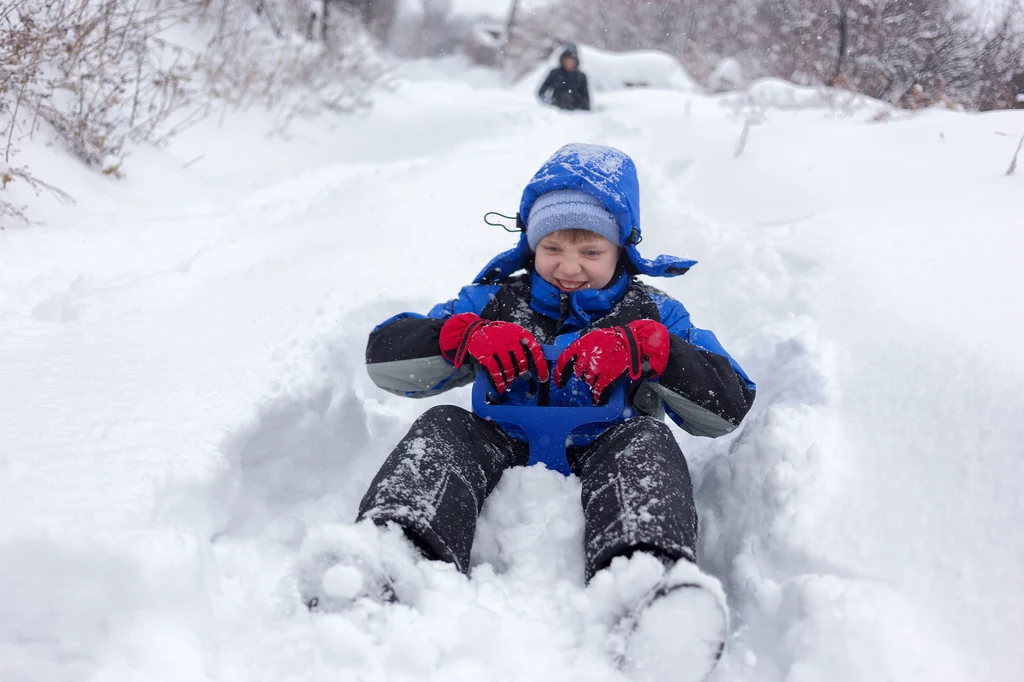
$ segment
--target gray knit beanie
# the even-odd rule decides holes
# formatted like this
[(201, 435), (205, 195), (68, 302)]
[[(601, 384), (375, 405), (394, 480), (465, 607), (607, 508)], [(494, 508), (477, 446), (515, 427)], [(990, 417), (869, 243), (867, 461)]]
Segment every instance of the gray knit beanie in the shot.
[(581, 229), (593, 232), (622, 247), (619, 226), (615, 218), (596, 197), (581, 190), (568, 189), (548, 192), (537, 197), (530, 209), (526, 224), (526, 236), (531, 251), (535, 251), (540, 240), (551, 233), (564, 229)]

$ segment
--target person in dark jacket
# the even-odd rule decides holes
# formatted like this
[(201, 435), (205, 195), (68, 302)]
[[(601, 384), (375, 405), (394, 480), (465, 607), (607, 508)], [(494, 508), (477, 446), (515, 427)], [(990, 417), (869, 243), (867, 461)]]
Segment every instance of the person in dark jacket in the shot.
[(538, 95), (541, 100), (565, 110), (582, 110), (589, 111), (591, 107), (588, 84), (586, 76), (579, 68), (579, 57), (575, 46), (568, 46), (562, 53), (560, 57), (560, 66), (551, 70), (538, 90)]
[[(382, 322), (369, 336), (365, 357), (369, 375), (378, 388), (407, 397), (431, 396), (471, 382), (478, 371), (486, 373), (495, 391), (514, 404), (580, 407), (603, 402), (616, 384), (626, 385), (627, 408), (616, 421), (576, 434), (567, 443), (568, 464), (583, 484), (585, 580), (591, 581), (612, 565), (640, 561), (656, 566), (658, 580), (633, 610), (631, 630), (656, 639), (677, 636), (657, 624), (667, 622), (659, 610), (685, 608), (691, 616), (714, 624), (706, 641), (711, 667), (718, 658), (726, 629), (724, 600), (717, 582), (696, 569), (697, 518), (687, 461), (664, 419), (665, 415), (694, 436), (718, 437), (735, 430), (754, 402), (755, 385), (710, 331), (694, 326), (683, 304), (638, 279), (639, 275), (672, 277), (685, 273), (695, 262), (667, 255), (650, 261), (640, 256), (639, 186), (635, 167), (628, 155), (609, 147), (572, 143), (555, 152), (525, 188), (520, 205), (524, 228), (516, 247), (497, 256), (455, 299), (436, 306), (425, 315), (405, 312)], [(479, 512), (505, 470), (529, 463), (529, 447), (516, 435), (457, 406), (443, 405), (427, 409), (385, 461), (359, 504), (357, 530), (335, 530), (342, 536), (308, 546), (299, 588), (310, 607), (341, 608), (358, 597), (415, 601), (406, 568), (422, 558), (446, 562), (467, 573)], [(354, 568), (360, 579), (324, 577), (339, 562)], [(549, 370), (540, 344), (563, 349)], [(346, 588), (330, 590), (329, 581)]]

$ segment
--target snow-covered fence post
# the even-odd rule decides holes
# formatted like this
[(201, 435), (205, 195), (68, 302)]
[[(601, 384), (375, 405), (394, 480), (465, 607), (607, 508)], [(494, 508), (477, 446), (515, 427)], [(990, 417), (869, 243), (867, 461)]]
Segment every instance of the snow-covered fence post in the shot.
[(747, 111), (744, 120), (744, 124), (734, 154), (734, 158), (739, 158), (745, 149), (750, 130), (753, 126), (764, 122), (764, 108), (754, 103), (754, 99), (748, 95), (746, 103), (751, 107)]
[(739, 158), (745, 148), (751, 126), (751, 119), (749, 116), (744, 120), (744, 124), (737, 145), (734, 155), (734, 158)]

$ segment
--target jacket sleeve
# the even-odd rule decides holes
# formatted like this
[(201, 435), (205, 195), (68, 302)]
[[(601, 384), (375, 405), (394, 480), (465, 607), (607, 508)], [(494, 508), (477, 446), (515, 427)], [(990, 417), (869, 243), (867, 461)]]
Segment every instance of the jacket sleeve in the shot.
[(552, 69), (549, 73), (541, 85), (537, 93), (537, 95), (540, 99), (545, 100), (546, 94), (545, 96), (546, 91), (553, 87), (557, 69)]
[(711, 331), (692, 326), (689, 314), (682, 305), (673, 299), (666, 297), (659, 304), (662, 321), (670, 331), (670, 352), (665, 374), (650, 385), (664, 401), (667, 414), (682, 428), (692, 435), (714, 437), (729, 433), (737, 427), (752, 405), (757, 387), (737, 363), (728, 354)]
[(440, 354), (439, 336), (442, 325), (452, 315), (465, 312), (480, 313), (490, 300), (497, 288), (493, 285), (473, 285), (462, 289), (456, 299), (437, 305), (426, 315), (414, 313), (403, 313), (390, 318), (379, 325), (370, 333), (366, 350), (367, 372), (375, 385), (394, 394), (417, 398), (428, 397), (471, 382), (474, 375), (474, 368), (468, 363), (458, 370)]
[(589, 111), (591, 108), (588, 82), (585, 75), (581, 74), (582, 78), (581, 99), (581, 109)]

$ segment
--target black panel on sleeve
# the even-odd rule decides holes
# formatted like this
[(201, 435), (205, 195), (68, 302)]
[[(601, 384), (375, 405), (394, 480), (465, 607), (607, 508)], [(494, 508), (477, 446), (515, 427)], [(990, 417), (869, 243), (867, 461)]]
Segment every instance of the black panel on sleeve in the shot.
[(755, 393), (748, 388), (740, 375), (734, 370), (726, 357), (699, 348), (674, 334), (670, 334), (670, 356), (665, 375), (659, 379), (660, 386), (713, 413), (737, 426), (752, 406)]
[(429, 318), (401, 318), (372, 332), (369, 337), (366, 350), (366, 362), (369, 364), (423, 358), (441, 355), (439, 343), (439, 334), (445, 320)]

